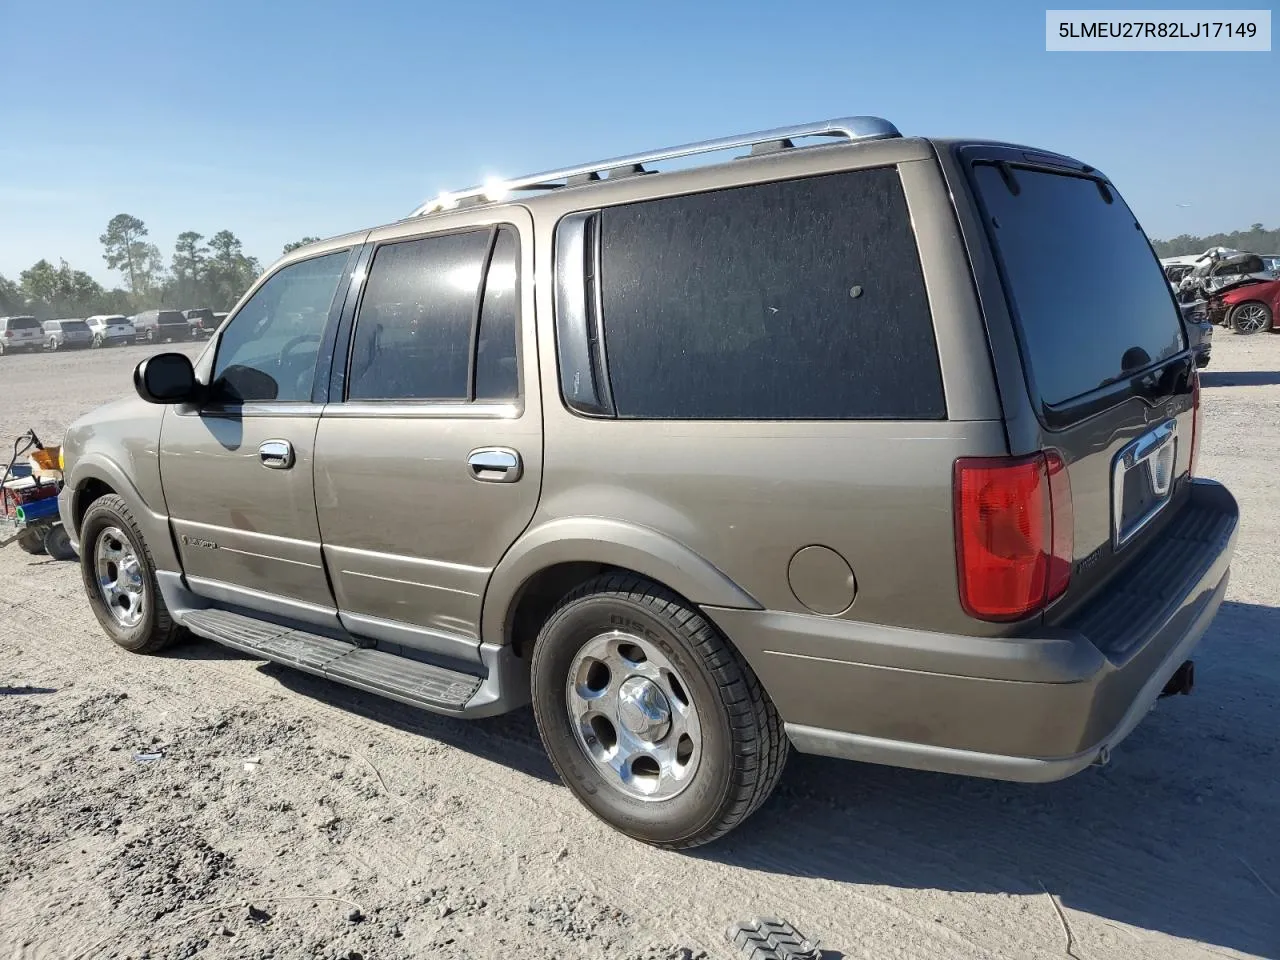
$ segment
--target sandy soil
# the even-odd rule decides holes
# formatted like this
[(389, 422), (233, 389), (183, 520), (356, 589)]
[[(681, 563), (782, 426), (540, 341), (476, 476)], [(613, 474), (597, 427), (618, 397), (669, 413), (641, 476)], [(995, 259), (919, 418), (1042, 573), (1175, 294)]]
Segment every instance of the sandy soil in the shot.
[[(691, 854), (666, 853), (626, 840), (589, 817), (554, 777), (527, 711), (478, 724), (442, 719), (196, 641), (156, 659), (125, 654), (106, 641), (85, 604), (76, 567), (8, 550), (0, 551), (0, 960), (15, 958), (543, 958), (729, 958), (724, 929), (733, 919), (761, 913), (785, 917), (822, 942), (828, 958), (1060, 958), (1148, 960), (1280, 955), (1280, 502), (1280, 335), (1243, 339), (1220, 331), (1205, 382), (1208, 426), (1201, 471), (1228, 482), (1243, 504), (1244, 522), (1229, 598), (1197, 656), (1197, 694), (1164, 702), (1119, 750), (1110, 766), (1049, 786), (1021, 786), (794, 756), (774, 799), (730, 839)], [(70, 356), (0, 357), (0, 438), (31, 425), (55, 439), (76, 415), (130, 389), (129, 369), (145, 352), (139, 347)]]

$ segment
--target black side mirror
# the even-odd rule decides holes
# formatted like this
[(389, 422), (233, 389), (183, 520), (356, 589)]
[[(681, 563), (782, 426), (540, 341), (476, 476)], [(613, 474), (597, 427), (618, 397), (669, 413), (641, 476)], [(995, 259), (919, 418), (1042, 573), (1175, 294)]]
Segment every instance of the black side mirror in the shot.
[(140, 397), (150, 403), (163, 404), (174, 404), (196, 400), (199, 387), (191, 361), (186, 355), (179, 353), (163, 353), (145, 359), (139, 363), (134, 372), (134, 386)]

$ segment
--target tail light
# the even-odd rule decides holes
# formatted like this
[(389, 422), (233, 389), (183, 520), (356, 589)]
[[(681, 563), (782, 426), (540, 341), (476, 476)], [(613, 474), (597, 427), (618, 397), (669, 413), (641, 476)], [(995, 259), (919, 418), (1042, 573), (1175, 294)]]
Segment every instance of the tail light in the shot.
[(1193, 476), (1197, 475), (1199, 447), (1201, 439), (1203, 416), (1201, 402), (1201, 389), (1199, 371), (1193, 372), (1192, 403), (1193, 413), (1190, 446), (1189, 474)]
[(1025, 458), (962, 458), (955, 463), (954, 496), (958, 580), (962, 607), (972, 617), (991, 621), (1013, 621), (1036, 614), (1065, 592), (1070, 582), (1073, 547), (1073, 517), (1069, 478), (1064, 460), (1056, 451), (1048, 451)]
[(6, 339), (9, 339), (13, 337), (13, 331), (6, 329), (3, 334)]

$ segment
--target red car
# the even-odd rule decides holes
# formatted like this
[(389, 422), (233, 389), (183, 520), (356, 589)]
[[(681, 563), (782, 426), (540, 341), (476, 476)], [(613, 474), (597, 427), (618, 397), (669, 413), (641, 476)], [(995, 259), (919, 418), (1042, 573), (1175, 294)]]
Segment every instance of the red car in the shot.
[(1274, 322), (1280, 310), (1280, 279), (1274, 280), (1240, 284), (1212, 297), (1208, 308), (1209, 320), (1229, 327), (1241, 334), (1252, 334), (1275, 329)]

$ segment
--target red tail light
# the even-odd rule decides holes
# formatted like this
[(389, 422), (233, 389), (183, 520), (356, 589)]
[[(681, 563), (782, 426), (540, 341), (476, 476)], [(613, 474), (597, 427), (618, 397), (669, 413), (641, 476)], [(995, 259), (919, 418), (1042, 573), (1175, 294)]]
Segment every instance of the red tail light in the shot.
[(6, 329), (4, 332), (4, 337), (7, 339), (13, 337), (13, 331)]
[(1065, 592), (1070, 582), (1073, 546), (1073, 520), (1069, 479), (1063, 459), (1055, 450), (1021, 458), (964, 458), (956, 461), (954, 482), (957, 564), (961, 603), (966, 612), (975, 618), (993, 621), (1012, 621), (1032, 616)]
[(1201, 438), (1203, 417), (1201, 403), (1201, 392), (1199, 371), (1195, 371), (1193, 375), (1192, 399), (1193, 413), (1190, 449), (1189, 474), (1193, 476), (1197, 475), (1199, 447)]

